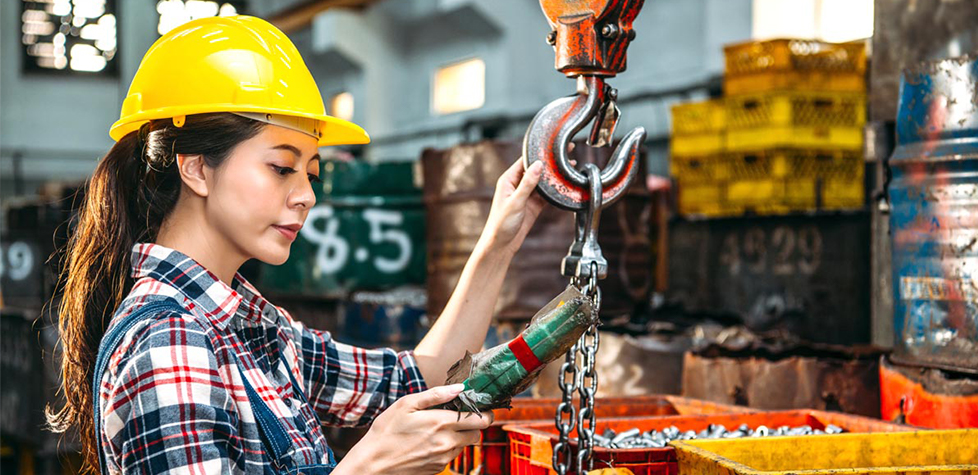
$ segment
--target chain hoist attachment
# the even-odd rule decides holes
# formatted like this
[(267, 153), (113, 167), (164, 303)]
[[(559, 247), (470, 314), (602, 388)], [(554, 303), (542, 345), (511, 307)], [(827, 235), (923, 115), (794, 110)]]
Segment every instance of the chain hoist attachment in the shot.
[(590, 187), (590, 197), (588, 205), (585, 209), (576, 212), (575, 239), (570, 248), (568, 254), (561, 262), (561, 275), (583, 281), (603, 279), (607, 276), (607, 261), (603, 255), (597, 238), (598, 228), (603, 201), (602, 184), (600, 178), (600, 172), (596, 165), (590, 163), (585, 165), (585, 171)]
[(570, 76), (583, 74), (612, 76), (626, 69), (626, 49), (635, 36), (632, 24), (644, 4), (644, 0), (540, 0), (541, 7), (552, 29), (546, 41), (555, 47), (555, 69)]
[[(540, 161), (543, 167), (538, 189), (547, 201), (560, 208), (575, 212), (575, 239), (561, 265), (561, 272), (589, 301), (596, 316), (600, 310), (601, 295), (597, 282), (607, 276), (608, 265), (598, 244), (597, 233), (602, 208), (615, 202), (625, 192), (637, 173), (639, 149), (646, 137), (646, 129), (638, 127), (628, 132), (612, 153), (603, 171), (594, 164), (581, 164), (582, 171), (571, 165), (567, 150), (569, 142), (588, 125), (592, 123), (587, 143), (594, 148), (610, 145), (620, 116), (617, 92), (604, 81), (625, 69), (627, 46), (636, 37), (632, 25), (645, 0), (539, 0), (552, 30), (546, 40), (555, 48), (555, 69), (577, 80), (577, 93), (551, 102), (538, 112), (529, 125), (523, 144), (524, 167)], [(565, 475), (576, 466), (579, 474), (593, 468), (592, 453), (595, 421), (594, 402), (598, 381), (595, 364), (599, 341), (597, 319), (585, 329), (579, 340), (568, 352), (558, 381), (563, 397), (554, 417), (559, 439), (554, 446), (552, 464), (558, 475)], [(576, 426), (579, 437), (576, 457), (572, 456), (569, 435)], [(575, 390), (580, 394), (580, 411), (575, 411), (573, 397)], [(578, 372), (577, 355), (579, 351), (584, 368)]]

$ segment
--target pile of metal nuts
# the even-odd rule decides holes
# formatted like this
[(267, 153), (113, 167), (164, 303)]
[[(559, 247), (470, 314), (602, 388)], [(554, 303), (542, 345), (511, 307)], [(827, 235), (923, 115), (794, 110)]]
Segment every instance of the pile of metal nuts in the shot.
[(643, 433), (640, 429), (635, 428), (619, 433), (607, 428), (602, 435), (594, 434), (594, 446), (616, 449), (637, 448), (661, 448), (666, 447), (667, 443), (674, 440), (706, 439), (778, 436), (796, 436), (805, 435), (836, 434), (844, 432), (842, 428), (830, 424), (823, 429), (813, 429), (809, 424), (797, 427), (783, 426), (773, 429), (762, 425), (752, 430), (746, 423), (729, 432), (723, 425), (711, 424), (708, 428), (698, 432), (690, 430), (685, 432), (681, 431), (675, 426), (671, 426), (660, 431), (652, 430)]

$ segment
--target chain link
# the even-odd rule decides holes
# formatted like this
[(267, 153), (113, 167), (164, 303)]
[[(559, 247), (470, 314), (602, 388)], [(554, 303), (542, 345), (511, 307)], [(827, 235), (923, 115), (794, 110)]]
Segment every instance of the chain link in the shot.
[(562, 400), (557, 409), (555, 416), (555, 422), (559, 435), (559, 440), (554, 446), (552, 463), (555, 471), (560, 475), (567, 475), (572, 462), (571, 449), (569, 438), (577, 423), (576, 412), (573, 402), (574, 393), (577, 388), (578, 368), (577, 370), (576, 356), (579, 346), (575, 344), (567, 353), (561, 369), (561, 374), (558, 380), (558, 385), (562, 392)]
[[(585, 473), (593, 468), (592, 452), (595, 421), (594, 403), (598, 384), (598, 376), (595, 369), (596, 355), (600, 341), (596, 324), (592, 324), (581, 337), (577, 346), (582, 355), (583, 371), (579, 373), (578, 389), (580, 396), (578, 418), (579, 447), (577, 457), (577, 465), (579, 473)], [(592, 262), (590, 278), (584, 290), (585, 296), (592, 300), (592, 312), (596, 315), (600, 313), (601, 297), (601, 292), (598, 286), (596, 264)]]

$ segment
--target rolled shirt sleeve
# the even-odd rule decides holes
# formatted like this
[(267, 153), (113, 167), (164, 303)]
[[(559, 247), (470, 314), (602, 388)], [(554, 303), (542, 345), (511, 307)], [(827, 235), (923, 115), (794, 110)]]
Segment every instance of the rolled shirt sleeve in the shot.
[(301, 361), (306, 393), (312, 405), (325, 425), (353, 427), (369, 424), (387, 407), (402, 396), (423, 391), (427, 388), (412, 351), (396, 351), (390, 348), (366, 349), (336, 342), (329, 332), (312, 329), (289, 317), (301, 344)]

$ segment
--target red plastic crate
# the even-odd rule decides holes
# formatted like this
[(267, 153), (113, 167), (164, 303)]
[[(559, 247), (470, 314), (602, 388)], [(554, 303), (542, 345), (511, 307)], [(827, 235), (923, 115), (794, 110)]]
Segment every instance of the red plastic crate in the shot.
[[(494, 424), (482, 432), (482, 439), (479, 445), (467, 447), (450, 465), (444, 473), (466, 475), (472, 473), (481, 466), (480, 475), (500, 475), (509, 474), (510, 455), (508, 438), (503, 426), (515, 422), (543, 422), (548, 421), (552, 426), (559, 399), (540, 399), (518, 398), (513, 400), (511, 409), (495, 410)], [(639, 416), (670, 416), (688, 414), (750, 413), (757, 410), (740, 406), (735, 406), (669, 395), (645, 396), (609, 398), (597, 398), (595, 405), (596, 418), (621, 418)]]
[[(909, 427), (860, 416), (825, 411), (807, 410), (793, 410), (730, 414), (611, 418), (596, 421), (595, 433), (600, 433), (609, 428), (617, 432), (638, 428), (644, 432), (654, 429), (658, 431), (675, 425), (680, 431), (694, 430), (698, 432), (713, 424), (721, 424), (729, 429), (745, 424), (753, 428), (763, 425), (773, 429), (785, 425), (795, 427), (809, 424), (814, 429), (823, 429), (830, 424), (838, 426), (849, 432), (887, 432), (913, 430)], [(510, 466), (512, 475), (547, 475), (555, 473), (552, 469), (553, 446), (559, 439), (553, 423), (538, 423), (506, 424), (503, 429), (509, 434), (510, 450)], [(594, 468), (627, 468), (637, 475), (678, 475), (677, 461), (674, 448), (654, 448), (610, 449), (596, 446), (593, 452)], [(576, 443), (572, 442), (572, 454), (576, 452)], [(575, 429), (570, 437), (578, 437)]]

